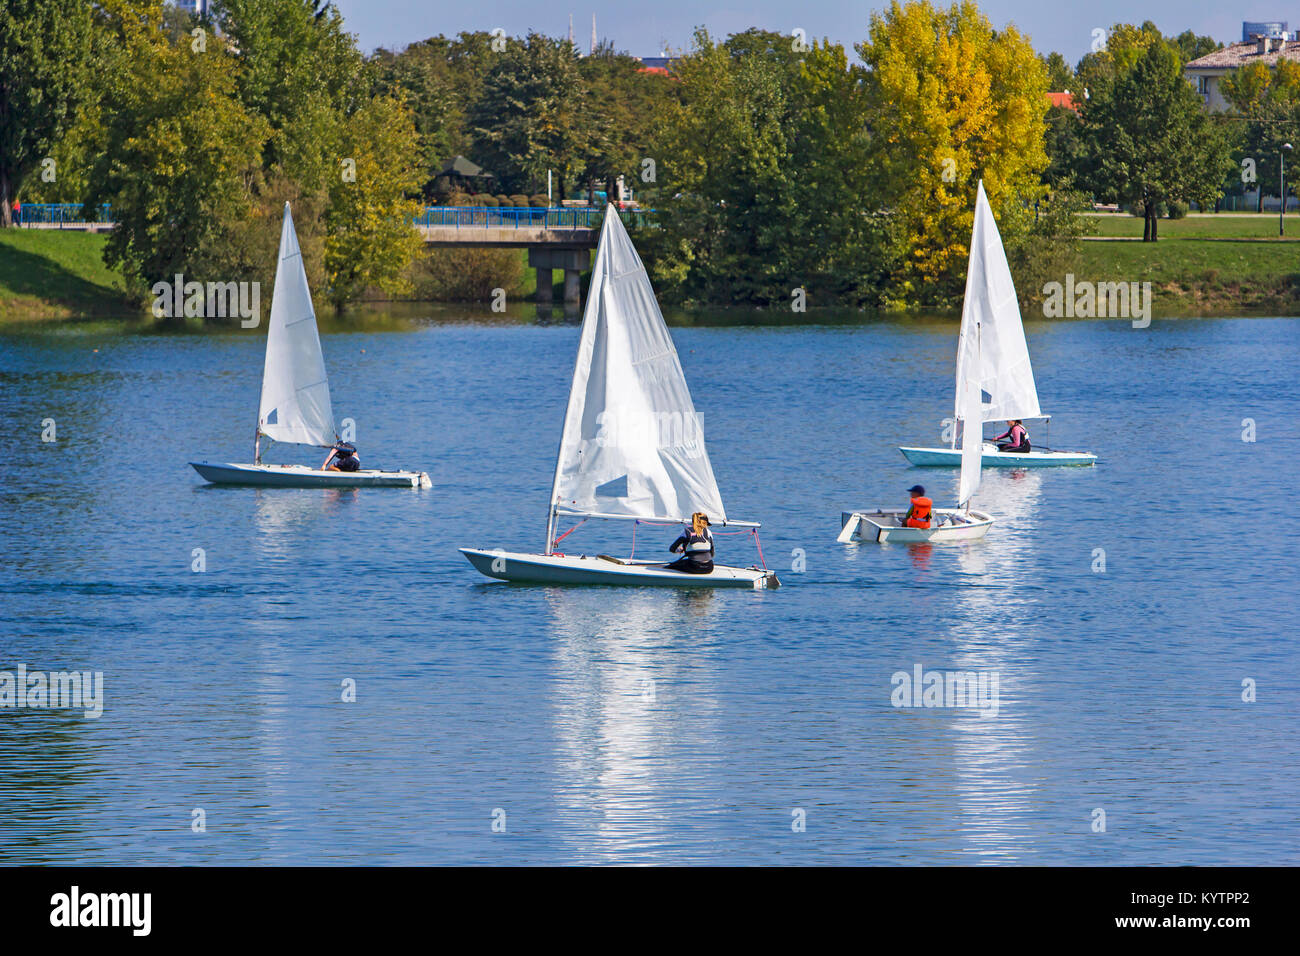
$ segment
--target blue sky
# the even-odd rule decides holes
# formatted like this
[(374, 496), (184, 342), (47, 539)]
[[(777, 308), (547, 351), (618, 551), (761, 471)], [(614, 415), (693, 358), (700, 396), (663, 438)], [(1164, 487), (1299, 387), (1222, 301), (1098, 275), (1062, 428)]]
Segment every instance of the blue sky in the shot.
[[(585, 51), (590, 37), (592, 13), (596, 14), (599, 37), (612, 40), (616, 48), (640, 56), (660, 55), (665, 46), (680, 50), (688, 46), (693, 28), (700, 24), (720, 36), (754, 26), (785, 32), (802, 27), (810, 39), (825, 36), (848, 47), (864, 38), (869, 14), (885, 5), (852, 0), (750, 0), (746, 3), (709, 0), (636, 0), (611, 3), (576, 0), (553, 3), (546, 0), (490, 0), (467, 3), (424, 0), (335, 0), (349, 27), (366, 51), (382, 45), (393, 49), (426, 36), (500, 27), (513, 36), (533, 29), (553, 35), (567, 34), (569, 12), (573, 13), (575, 38)], [(1235, 4), (1202, 0), (1101, 0), (1063, 5), (1043, 0), (984, 0), (979, 6), (997, 28), (1013, 22), (1032, 38), (1039, 52), (1058, 50), (1073, 63), (1090, 49), (1093, 29), (1119, 22), (1155, 21), (1165, 33), (1178, 33), (1188, 28), (1223, 42), (1240, 39), (1242, 20), (1286, 19), (1293, 30), (1300, 29), (1300, 5), (1290, 12), (1282, 1), (1259, 7), (1251, 0), (1238, 9)]]

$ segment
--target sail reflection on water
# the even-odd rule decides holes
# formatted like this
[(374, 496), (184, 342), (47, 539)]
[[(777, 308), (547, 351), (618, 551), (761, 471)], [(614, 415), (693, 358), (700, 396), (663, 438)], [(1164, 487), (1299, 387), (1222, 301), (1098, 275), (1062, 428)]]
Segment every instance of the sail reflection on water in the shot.
[(548, 592), (556, 676), (552, 694), (560, 785), (556, 795), (559, 824), (579, 862), (654, 862), (669, 845), (677, 849), (690, 840), (689, 816), (698, 809), (709, 778), (699, 762), (716, 759), (719, 717), (714, 661), (699, 636), (721, 612), (720, 596), (710, 589), (665, 592), (639, 589), (620, 592), (612, 602), (607, 591), (555, 589)]
[(1032, 656), (1030, 630), (1024, 625), (1035, 579), (1038, 538), (1029, 533), (1039, 513), (1043, 475), (1035, 470), (986, 470), (979, 497), (979, 505), (997, 517), (998, 534), (962, 548), (957, 558), (962, 574), (954, 588), (951, 669), (997, 676), (997, 716), (985, 716), (975, 711), (957, 712), (952, 723), (953, 790), (958, 802), (964, 851), (993, 863), (1027, 863), (1021, 855), (1036, 827), (1032, 815), (1039, 802), (1033, 728), (1022, 702), (1041, 692)]

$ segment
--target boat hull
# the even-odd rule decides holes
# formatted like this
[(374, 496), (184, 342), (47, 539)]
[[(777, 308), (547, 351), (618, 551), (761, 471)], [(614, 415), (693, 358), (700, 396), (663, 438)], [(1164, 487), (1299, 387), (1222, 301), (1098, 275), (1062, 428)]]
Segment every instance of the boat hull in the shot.
[(972, 510), (968, 512), (957, 509), (933, 509), (933, 513), (940, 521), (928, 529), (902, 527), (899, 522), (905, 512), (876, 510), (842, 513), (842, 530), (854, 518), (859, 519), (856, 530), (849, 541), (860, 542), (920, 544), (925, 543), (952, 543), (976, 540), (984, 537), (993, 523), (993, 518), (988, 514)]
[[(1087, 466), (1095, 464), (1096, 456), (1085, 452), (1057, 452), (1031, 451), (1027, 453), (1007, 453), (997, 451), (995, 446), (985, 444), (982, 456), (982, 467), (1033, 467), (1056, 466)], [(961, 467), (961, 449), (944, 448), (899, 447), (902, 454), (913, 466), (932, 467)]]
[(432, 484), (427, 474), (422, 472), (364, 470), (352, 472), (323, 471), (299, 465), (284, 465), (190, 462), (191, 466), (207, 481), (214, 484), (275, 487), (340, 488), (367, 487), (388, 487), (431, 488)]
[(774, 572), (757, 568), (739, 568), (717, 565), (710, 574), (692, 574), (669, 570), (660, 562), (628, 562), (603, 556), (549, 555), (516, 553), (462, 548), (461, 552), (477, 570), (487, 576), (510, 582), (561, 585), (597, 585), (705, 588), (729, 587), (758, 589), (779, 587), (780, 583)]

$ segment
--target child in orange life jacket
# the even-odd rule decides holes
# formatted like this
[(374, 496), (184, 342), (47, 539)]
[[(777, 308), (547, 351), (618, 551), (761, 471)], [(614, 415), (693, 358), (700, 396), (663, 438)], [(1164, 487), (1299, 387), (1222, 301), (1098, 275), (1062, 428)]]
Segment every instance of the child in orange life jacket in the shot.
[(906, 527), (927, 529), (931, 527), (932, 507), (932, 501), (925, 494), (925, 489), (918, 484), (908, 490), (911, 497), (911, 505), (903, 517), (901, 523)]

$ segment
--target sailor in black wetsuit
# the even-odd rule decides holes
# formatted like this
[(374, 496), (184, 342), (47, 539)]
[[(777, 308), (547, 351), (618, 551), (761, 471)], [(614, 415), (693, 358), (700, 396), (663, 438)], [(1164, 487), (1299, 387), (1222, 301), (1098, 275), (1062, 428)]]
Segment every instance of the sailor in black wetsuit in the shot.
[(679, 559), (667, 565), (668, 569), (687, 573), (706, 574), (713, 570), (714, 544), (712, 536), (708, 529), (709, 523), (707, 516), (703, 513), (697, 512), (692, 515), (692, 523), (670, 547), (670, 551), (674, 553), (681, 551), (684, 555)]
[(329, 470), (349, 472), (354, 472), (360, 470), (360, 462), (354, 446), (349, 443), (340, 441), (331, 447), (330, 453), (321, 466), (321, 470)]

